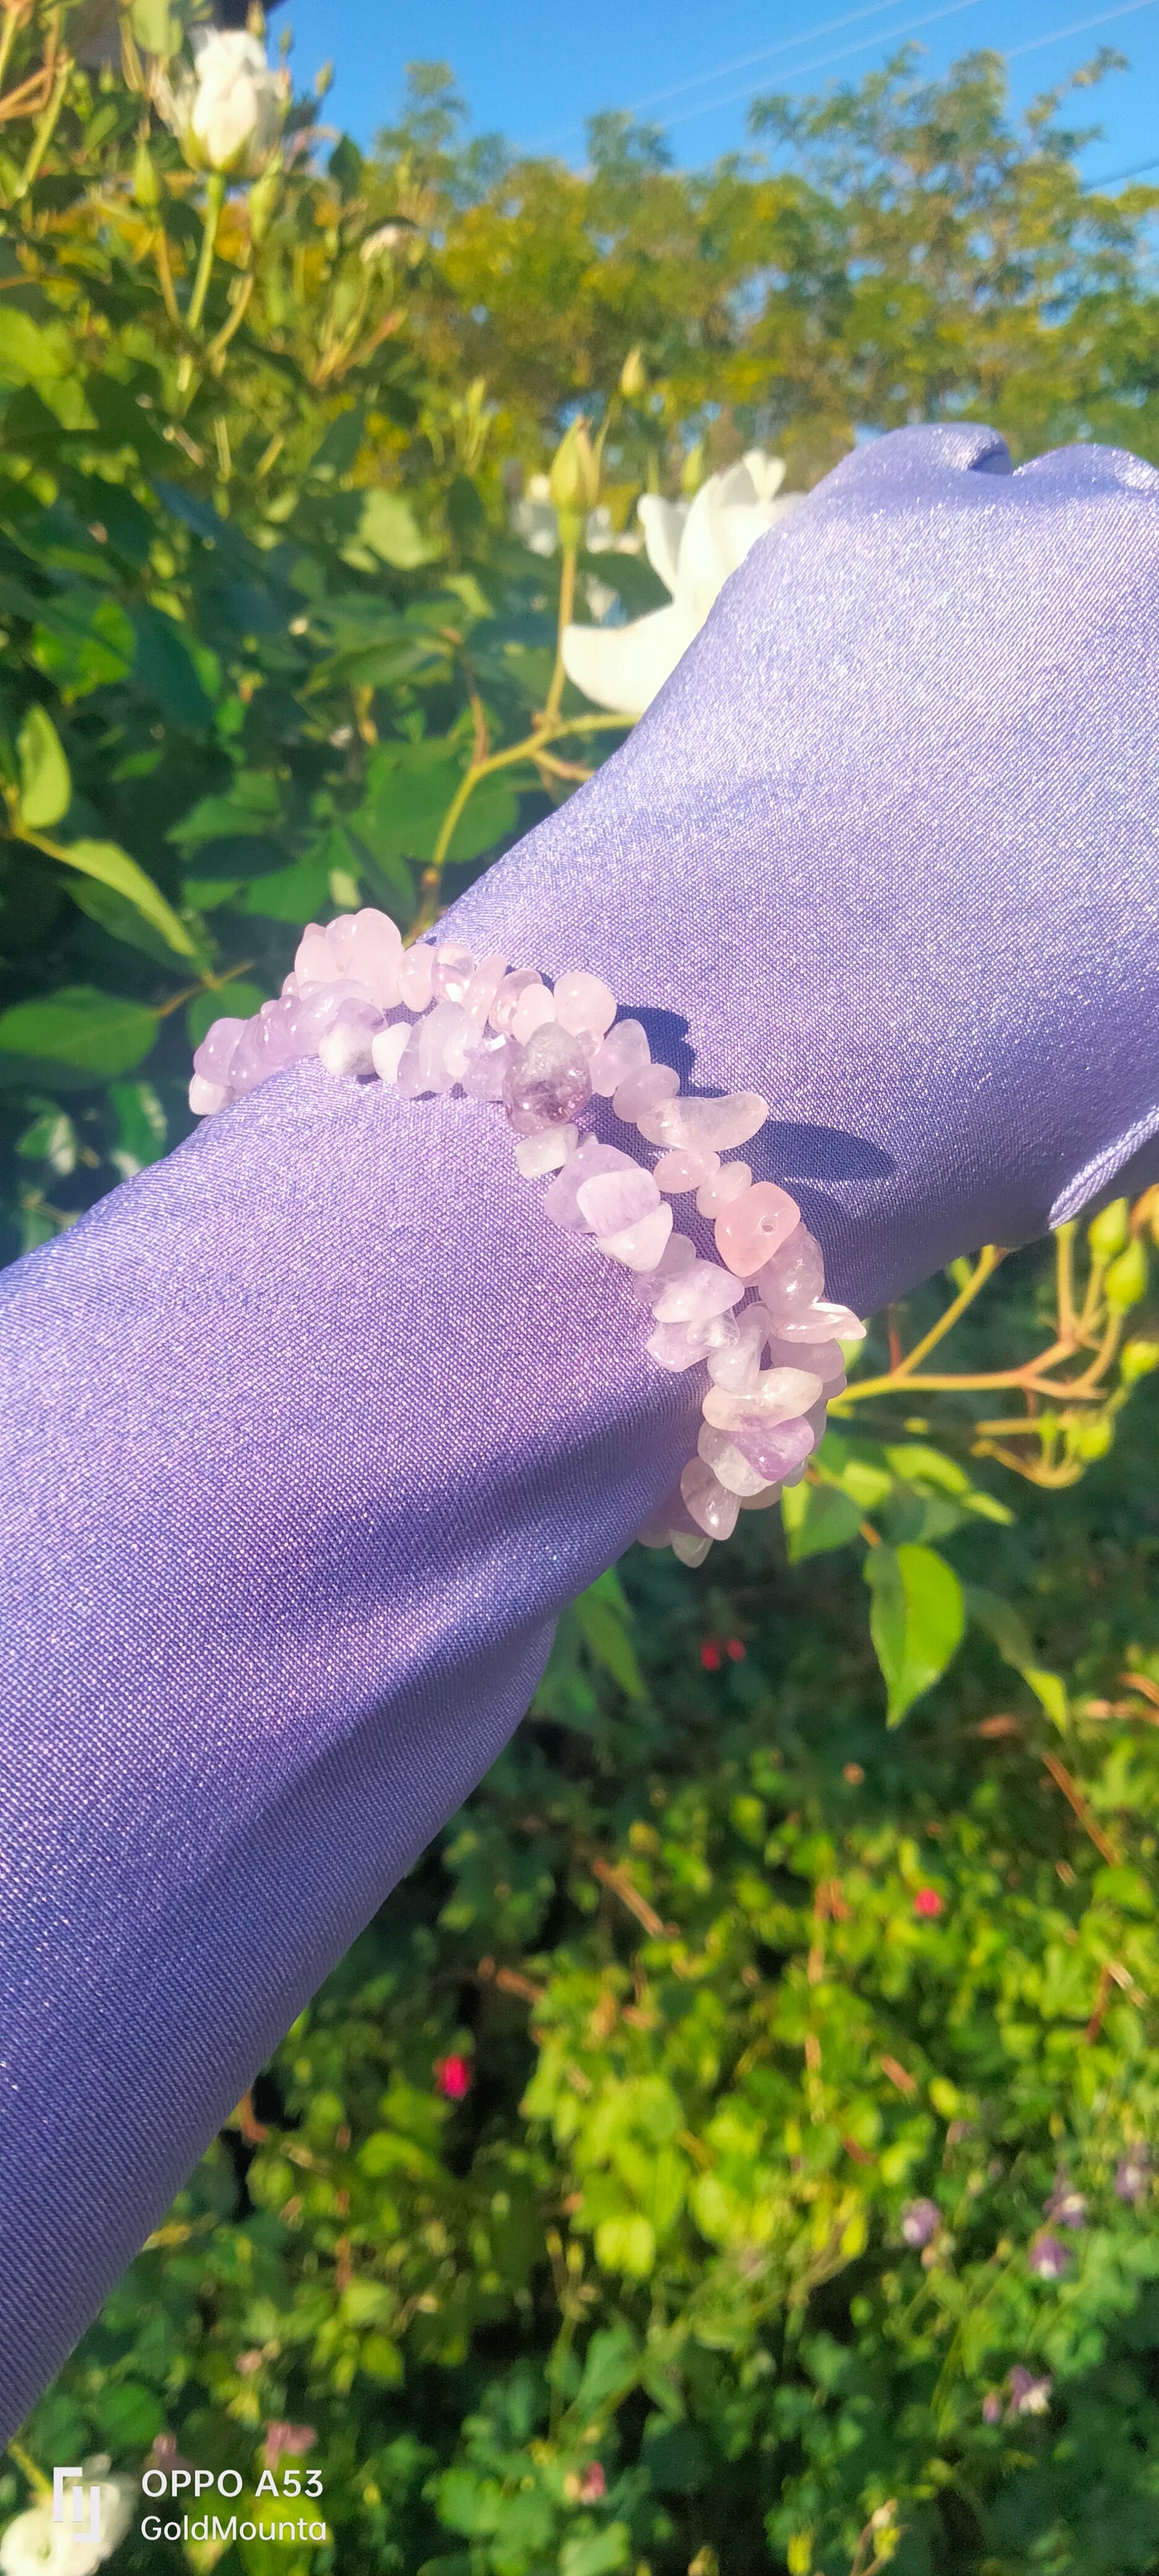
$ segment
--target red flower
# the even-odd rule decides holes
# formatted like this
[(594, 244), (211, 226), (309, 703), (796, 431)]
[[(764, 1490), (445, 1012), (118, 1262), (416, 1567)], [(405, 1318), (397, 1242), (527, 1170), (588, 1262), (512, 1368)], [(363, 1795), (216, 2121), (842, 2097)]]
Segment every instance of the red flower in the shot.
[(590, 2503), (600, 2499), (606, 2494), (606, 2478), (602, 2464), (597, 2460), (589, 2464), (582, 2477), (579, 2488), (579, 2500), (585, 2503)]
[(314, 2446), (318, 2437), (315, 2429), (306, 2425), (294, 2425), (287, 2422), (274, 2422), (269, 2426), (263, 2446), (262, 2455), (266, 2469), (273, 2473), (282, 2455), (303, 2456)]
[(461, 2055), (450, 2055), (435, 2062), (434, 2073), (437, 2090), (449, 2101), (460, 2101), (465, 2098), (471, 2087), (472, 2073), (469, 2060)]
[(715, 1672), (721, 1668), (722, 1658), (720, 1647), (714, 1641), (708, 1640), (701, 1645), (700, 1654), (702, 1665), (706, 1671)]
[(733, 1661), (743, 1660), (746, 1652), (744, 1645), (740, 1638), (733, 1636), (726, 1641), (725, 1651), (729, 1659)]
[(944, 1912), (944, 1900), (936, 1890), (926, 1886), (918, 1891), (914, 1899), (914, 1913), (923, 1918), (937, 1918)]

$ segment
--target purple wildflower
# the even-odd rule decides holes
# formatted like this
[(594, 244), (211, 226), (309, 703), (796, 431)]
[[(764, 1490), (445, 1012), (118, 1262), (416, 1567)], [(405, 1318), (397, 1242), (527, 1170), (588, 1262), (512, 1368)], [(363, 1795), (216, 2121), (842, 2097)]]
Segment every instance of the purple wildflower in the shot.
[(1063, 2277), (1071, 2265), (1071, 2254), (1058, 2238), (1045, 2231), (1035, 2239), (1029, 2251), (1029, 2268), (1043, 2281), (1055, 2281)]
[(1071, 2186), (1065, 2175), (1060, 2173), (1056, 2178), (1054, 2191), (1044, 2206), (1044, 2214), (1055, 2223), (1077, 2231), (1086, 2226), (1087, 2202), (1085, 2195)]
[(1149, 2152), (1143, 2144), (1132, 2146), (1117, 2166), (1115, 2187), (1118, 2199), (1134, 2207), (1144, 2197), (1151, 2179), (1152, 2167)]
[(906, 2244), (915, 2249), (927, 2246), (940, 2229), (942, 2221), (939, 2206), (931, 2198), (920, 2198), (904, 2206), (901, 2219), (901, 2232)]
[(996, 2425), (1002, 2420), (1003, 2404), (1001, 2393), (995, 2390), (988, 2393), (983, 2401), (982, 2412), (984, 2422), (988, 2425)]
[(1038, 2375), (1022, 2365), (1016, 2365), (1009, 2371), (1007, 2384), (1010, 2392), (1009, 2413), (1011, 2417), (1044, 2414), (1048, 2411), (1052, 2388), (1052, 2381), (1050, 2375)]

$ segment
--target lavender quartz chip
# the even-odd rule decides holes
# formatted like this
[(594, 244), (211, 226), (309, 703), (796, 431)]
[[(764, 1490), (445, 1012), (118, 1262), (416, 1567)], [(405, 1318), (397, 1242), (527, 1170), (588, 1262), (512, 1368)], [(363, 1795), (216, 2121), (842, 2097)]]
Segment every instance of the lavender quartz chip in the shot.
[(582, 1046), (555, 1022), (548, 1022), (535, 1029), (505, 1077), (502, 1095), (509, 1122), (518, 1135), (533, 1135), (551, 1126), (572, 1123), (589, 1102), (592, 1087), (588, 1062)]

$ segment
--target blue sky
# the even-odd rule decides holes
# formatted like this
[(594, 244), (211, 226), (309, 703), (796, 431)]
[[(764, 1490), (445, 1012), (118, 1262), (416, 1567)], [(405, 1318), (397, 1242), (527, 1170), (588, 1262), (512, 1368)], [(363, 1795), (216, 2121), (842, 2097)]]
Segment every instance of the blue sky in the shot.
[(1109, 78), (1081, 117), (1106, 129), (1084, 158), (1093, 179), (1159, 157), (1159, 0), (1086, 0), (906, 0), (798, 0), (733, 0), (719, 14), (698, 0), (504, 0), (485, 8), (470, 0), (285, 0), (270, 33), (287, 19), (295, 31), (294, 65), (303, 84), (324, 59), (334, 58), (337, 79), (326, 113), (365, 141), (396, 112), (403, 90), (403, 65), (412, 58), (445, 59), (452, 64), (476, 130), (501, 129), (513, 142), (582, 162), (584, 119), (604, 107), (624, 107), (668, 127), (676, 159), (691, 166), (744, 144), (746, 107), (753, 93), (774, 87), (800, 93), (861, 75), (907, 38), (923, 47), (929, 68), (940, 71), (964, 51), (988, 45), (1008, 53), (1015, 98), (1022, 103), (1109, 44), (1129, 56), (1131, 69)]

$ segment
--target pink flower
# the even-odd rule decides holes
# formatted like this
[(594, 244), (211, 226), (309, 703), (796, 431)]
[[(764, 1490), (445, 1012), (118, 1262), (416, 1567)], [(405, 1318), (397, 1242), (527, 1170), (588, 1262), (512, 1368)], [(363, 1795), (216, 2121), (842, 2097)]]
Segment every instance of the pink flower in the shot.
[(928, 2245), (941, 2226), (941, 2214), (938, 2206), (932, 2199), (922, 2198), (907, 2204), (902, 2213), (901, 2230), (904, 2240), (909, 2247), (918, 2248)]
[(984, 2422), (989, 2425), (996, 2425), (1002, 2420), (1003, 2406), (1001, 2394), (996, 2390), (988, 2393), (983, 2401), (982, 2412)]
[(265, 2467), (273, 2473), (282, 2455), (299, 2456), (306, 2454), (315, 2444), (317, 2437), (315, 2429), (306, 2425), (294, 2425), (284, 2422), (275, 2422), (269, 2426), (263, 2446), (262, 2456)]
[(1117, 2198), (1129, 2205), (1135, 2205), (1145, 2196), (1151, 2176), (1151, 2160), (1146, 2146), (1133, 2146), (1117, 2166), (1115, 2186)]
[(1060, 2239), (1045, 2231), (1034, 2240), (1028, 2256), (1029, 2268), (1040, 2280), (1053, 2281), (1062, 2278), (1070, 2267), (1071, 2255)]
[(235, 2367), (239, 2375), (248, 2376), (256, 2374), (262, 2367), (264, 2355), (260, 2349), (251, 2349), (238, 2356)]
[(922, 1918), (935, 1919), (944, 1912), (944, 1901), (940, 1894), (932, 1887), (926, 1887), (919, 1890), (915, 1896), (913, 1909), (916, 1915)]
[(1010, 2369), (1007, 2382), (1010, 2394), (1009, 2415), (1013, 2417), (1045, 2414), (1048, 2410), (1052, 2387), (1050, 2375), (1037, 2375), (1021, 2364)]
[(470, 2062), (464, 2055), (453, 2054), (435, 2061), (434, 2072), (436, 2088), (449, 2101), (462, 2101), (471, 2089), (472, 2075)]
[(1081, 2230), (1086, 2224), (1087, 2201), (1084, 2195), (1071, 2187), (1064, 2174), (1058, 2174), (1052, 2196), (1044, 2205), (1044, 2214), (1056, 2223), (1075, 2230)]
[(586, 2503), (592, 2503), (603, 2498), (606, 2492), (606, 2476), (602, 2465), (598, 2460), (592, 2462), (583, 2473), (579, 2488), (579, 2501)]

